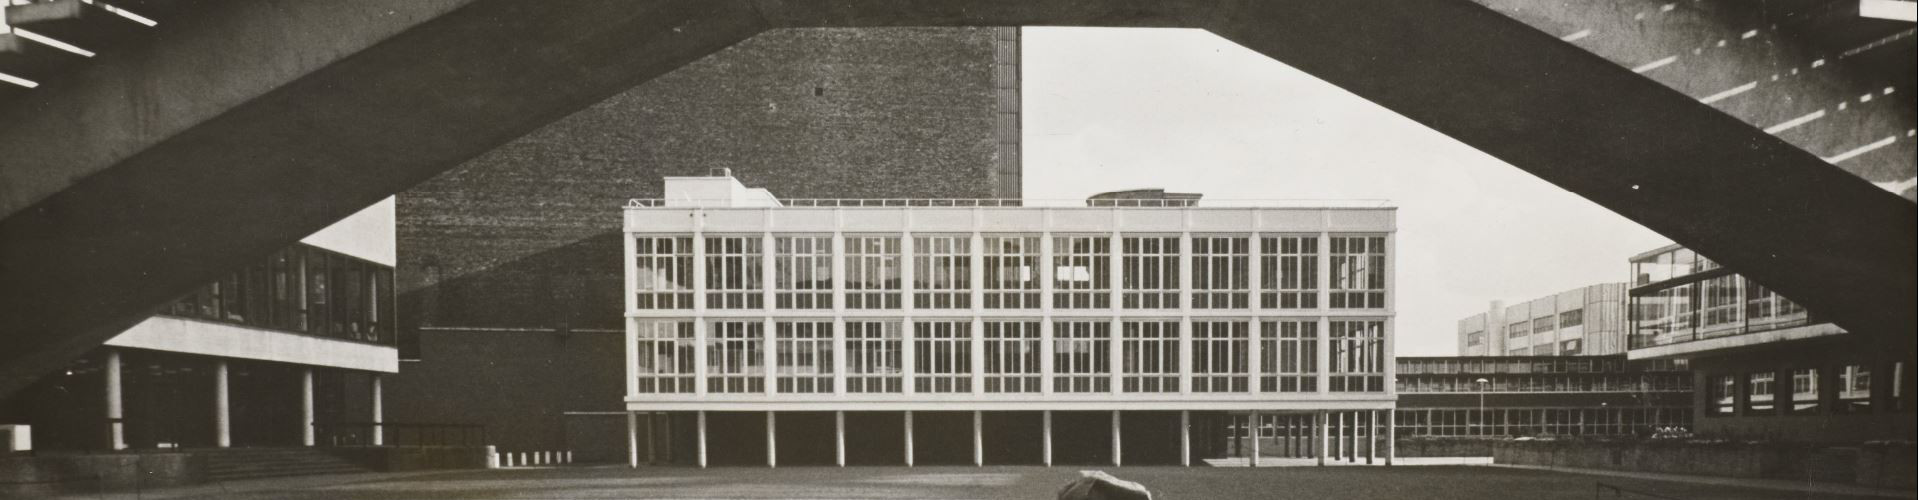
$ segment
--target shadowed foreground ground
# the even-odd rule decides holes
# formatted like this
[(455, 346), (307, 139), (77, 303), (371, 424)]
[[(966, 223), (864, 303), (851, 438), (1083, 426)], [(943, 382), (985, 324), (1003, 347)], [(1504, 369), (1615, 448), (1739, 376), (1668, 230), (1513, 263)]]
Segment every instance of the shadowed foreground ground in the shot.
[[(1592, 499), (1598, 482), (1683, 500), (1807, 498), (1800, 493), (1514, 469), (1464, 466), (1293, 468), (1062, 467), (1027, 467), (809, 467), (700, 469), (673, 467), (630, 469), (622, 467), (587, 467), (394, 474), (369, 474), (265, 480), (145, 492), (142, 498), (301, 499), (588, 499), (667, 498), (1052, 499), (1057, 488), (1074, 478), (1081, 469), (1101, 469), (1152, 488), (1155, 499), (1244, 498), (1303, 499)], [(1628, 493), (1621, 498), (1650, 498)], [(1861, 498), (1820, 495), (1816, 498)]]

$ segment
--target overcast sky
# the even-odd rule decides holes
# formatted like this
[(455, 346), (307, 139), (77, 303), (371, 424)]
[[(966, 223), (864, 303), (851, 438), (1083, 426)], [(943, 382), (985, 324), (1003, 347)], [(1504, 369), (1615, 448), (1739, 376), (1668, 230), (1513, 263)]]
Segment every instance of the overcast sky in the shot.
[(1023, 32), (1024, 197), (1073, 199), (1108, 190), (1156, 187), (1226, 199), (1385, 198), (1399, 208), (1397, 352), (1401, 355), (1455, 355), (1456, 320), (1486, 310), (1489, 300), (1519, 301), (1590, 284), (1625, 281), (1628, 256), (1666, 244), (1670, 240), (1525, 172), (1332, 85), (1202, 30), (1027, 27)]

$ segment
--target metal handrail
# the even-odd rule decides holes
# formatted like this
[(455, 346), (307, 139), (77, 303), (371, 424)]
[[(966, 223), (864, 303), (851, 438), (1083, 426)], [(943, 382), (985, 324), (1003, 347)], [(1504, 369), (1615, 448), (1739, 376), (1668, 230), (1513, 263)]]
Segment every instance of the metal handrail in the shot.
[[(1116, 207), (1139, 208), (1388, 208), (1391, 201), (1383, 199), (1095, 199), (1023, 199), (1001, 198), (794, 198), (777, 200), (778, 206), (752, 208), (835, 208), (990, 207), (1103, 208)], [(733, 208), (734, 199), (650, 198), (631, 198), (624, 207), (628, 209), (661, 208)]]

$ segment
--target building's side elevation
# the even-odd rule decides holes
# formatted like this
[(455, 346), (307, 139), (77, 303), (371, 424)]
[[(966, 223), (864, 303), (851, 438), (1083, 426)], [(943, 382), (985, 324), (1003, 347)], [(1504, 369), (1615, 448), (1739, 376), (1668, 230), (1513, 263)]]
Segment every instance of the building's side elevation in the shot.
[(383, 436), (372, 423), (381, 421), (381, 382), (398, 369), (393, 284), (393, 202), (389, 198), (269, 256), (237, 265), (228, 275), (179, 299), (55, 373), (0, 402), (0, 424), (30, 424), (33, 449), (49, 452), (379, 444)]
[(1623, 354), (1626, 350), (1625, 303), (1625, 283), (1606, 283), (1573, 289), (1509, 306), (1495, 300), (1488, 311), (1459, 320), (1457, 333), (1458, 351), (1462, 356), (1530, 356)]
[[(1319, 434), (1297, 457), (1390, 457), (1372, 438), (1386, 439), (1392, 403), (1394, 208), (1211, 207), (1182, 200), (1104, 200), (1043, 208), (1021, 200), (780, 200), (723, 177), (667, 178), (665, 200), (634, 200), (625, 212), (627, 350), (626, 409), (636, 416), (631, 460), (663, 458), (637, 436), (672, 435), (670, 458), (697, 463), (1183, 463), (1226, 455), (1226, 438), (1238, 429), (1307, 429)], [(643, 419), (640, 413), (670, 413), (669, 419)]]
[(624, 330), (621, 308), (621, 228), (611, 214), (631, 196), (660, 197), (660, 176), (703, 174), (712, 168), (730, 168), (736, 175), (789, 196), (886, 198), (1019, 197), (1019, 33), (1017, 28), (872, 28), (770, 30), (554, 122), (398, 195), (402, 322), (410, 336), (407, 369), (388, 384), (395, 420), (485, 424), (502, 452), (571, 450), (580, 461), (624, 461), (620, 339)]
[(1695, 374), (1694, 414), (1698, 432), (1732, 438), (1845, 443), (1913, 439), (1913, 352), (1892, 340), (1912, 332), (1848, 332), (1767, 288), (1684, 247), (1667, 246), (1631, 258), (1633, 287), (1630, 291), (1630, 359), (1688, 359)]

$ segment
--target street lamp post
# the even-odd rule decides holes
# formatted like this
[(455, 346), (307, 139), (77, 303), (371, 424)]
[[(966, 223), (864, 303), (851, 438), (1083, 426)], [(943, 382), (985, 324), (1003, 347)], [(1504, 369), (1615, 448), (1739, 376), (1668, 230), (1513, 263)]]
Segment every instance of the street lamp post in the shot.
[(1486, 386), (1490, 380), (1482, 377), (1475, 380), (1478, 385), (1479, 405), (1477, 418), (1480, 429), (1480, 435), (1485, 435), (1483, 428), (1485, 425), (1484, 402)]

